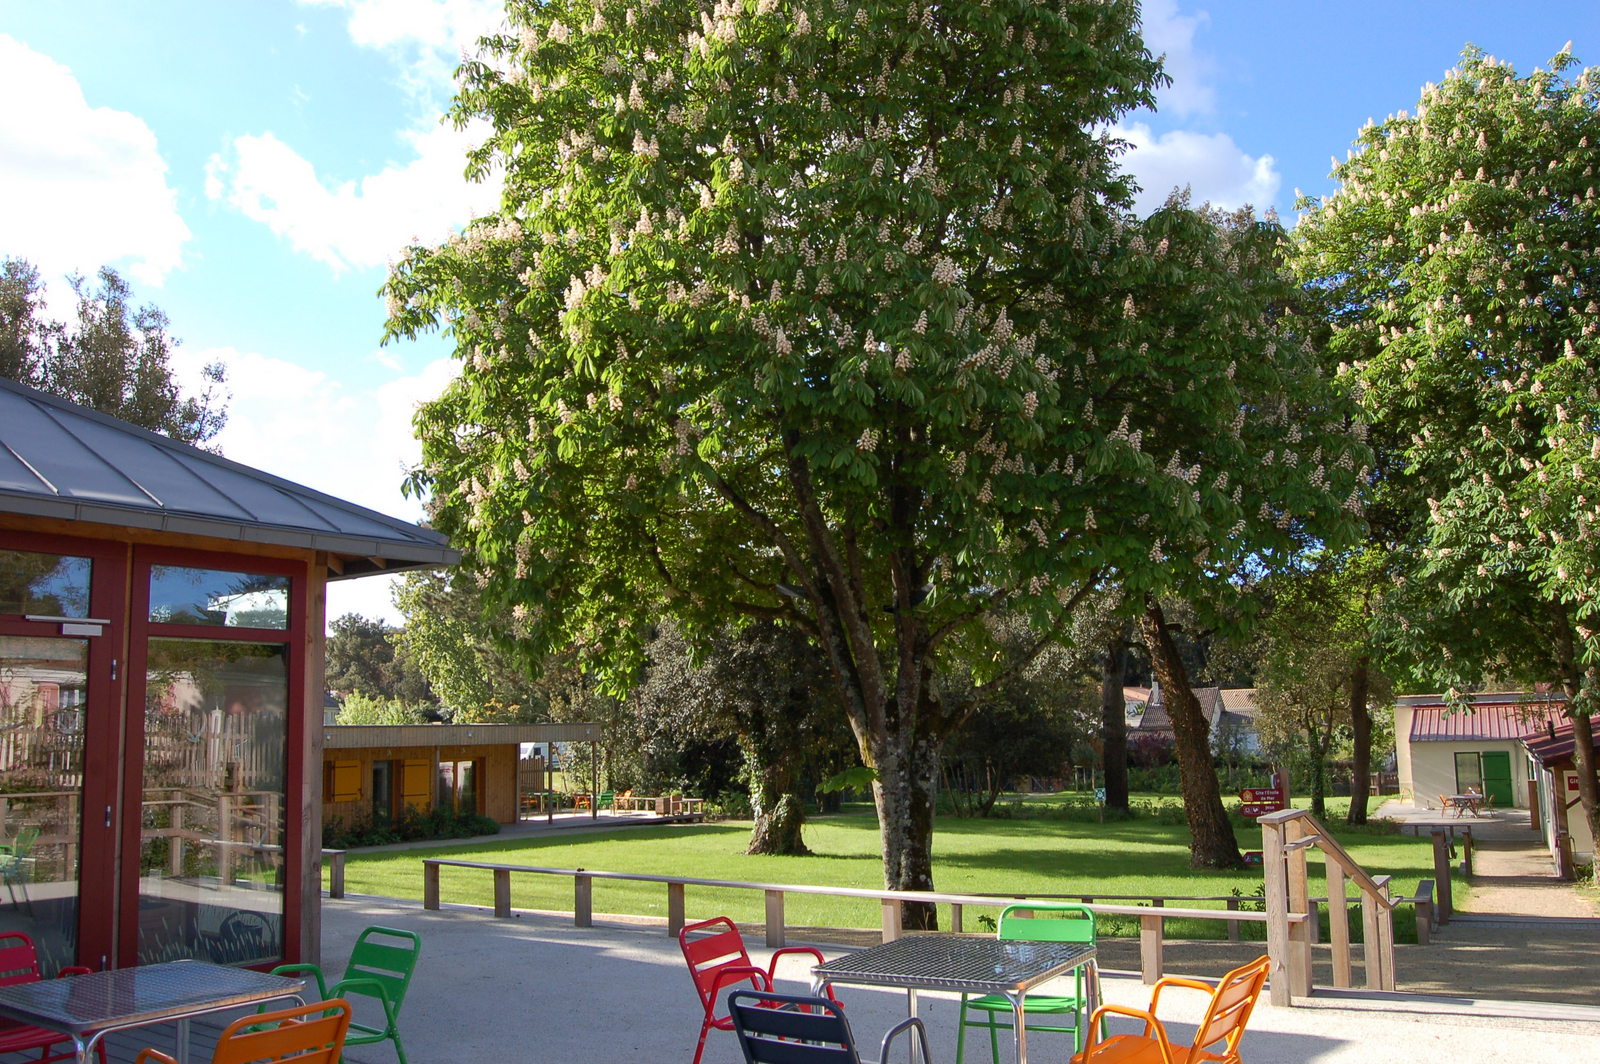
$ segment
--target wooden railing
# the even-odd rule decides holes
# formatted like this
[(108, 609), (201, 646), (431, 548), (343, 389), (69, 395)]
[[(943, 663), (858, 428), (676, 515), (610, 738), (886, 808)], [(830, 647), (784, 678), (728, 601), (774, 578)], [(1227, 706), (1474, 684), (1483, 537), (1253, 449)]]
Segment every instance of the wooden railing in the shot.
[(1393, 910), (1401, 901), (1390, 896), (1390, 876), (1367, 874), (1308, 811), (1291, 809), (1261, 816), (1267, 918), (1268, 953), (1273, 959), (1269, 993), (1274, 1004), (1292, 1004), (1292, 999), (1312, 993), (1312, 946), (1315, 936), (1310, 920), (1293, 918), (1310, 912), (1307, 851), (1314, 847), (1324, 852), (1334, 986), (1344, 988), (1352, 986), (1352, 972), (1347, 883), (1357, 887), (1362, 908), (1363, 943), (1361, 954), (1368, 989), (1395, 990)]
[[(676, 876), (527, 866), (438, 858), (423, 858), (424, 909), (439, 910), (441, 902), (441, 869), (446, 867), (485, 870), (493, 874), (494, 914), (502, 919), (511, 917), (511, 874), (567, 876), (572, 878), (574, 926), (587, 927), (593, 924), (593, 887), (595, 880), (658, 883), (667, 889), (667, 934), (675, 937), (685, 922), (687, 887), (725, 888), (763, 891), (765, 898), (765, 943), (772, 949), (786, 945), (785, 899), (789, 893), (875, 900), (881, 904), (881, 940), (891, 941), (902, 935), (901, 902), (927, 902), (952, 906), (952, 925), (959, 931), (964, 906), (996, 907), (1012, 903), (1014, 899), (982, 895), (716, 880)], [(1163, 942), (1166, 919), (1197, 919), (1270, 924), (1272, 913), (1143, 905), (1092, 904), (1088, 907), (1097, 914), (1138, 917), (1140, 928), (1140, 970), (1144, 983), (1153, 983), (1164, 975)], [(1281, 916), (1287, 926), (1300, 926), (1308, 919), (1304, 908)]]

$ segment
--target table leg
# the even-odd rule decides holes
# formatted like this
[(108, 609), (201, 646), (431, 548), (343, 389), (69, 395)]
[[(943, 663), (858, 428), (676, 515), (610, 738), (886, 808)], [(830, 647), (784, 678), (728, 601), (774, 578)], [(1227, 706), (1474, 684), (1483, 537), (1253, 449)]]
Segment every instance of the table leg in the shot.
[[(910, 1057), (911, 1064), (931, 1064), (931, 1061), (923, 1060), (921, 1047), (916, 1037), (910, 1037), (911, 1050)], [(914, 988), (907, 988), (908, 1017), (915, 1018), (918, 1014), (918, 991)]]
[(1018, 1064), (1027, 1064), (1027, 1048), (1026, 1015), (1024, 1005), (1024, 995), (1019, 993), (1007, 993), (1006, 996), (1011, 1003), (1014, 1011), (1014, 1039), (1015, 1059)]
[(190, 1027), (188, 1017), (184, 1016), (176, 1019), (175, 1050), (174, 1057), (180, 1064), (187, 1064), (188, 1056)]

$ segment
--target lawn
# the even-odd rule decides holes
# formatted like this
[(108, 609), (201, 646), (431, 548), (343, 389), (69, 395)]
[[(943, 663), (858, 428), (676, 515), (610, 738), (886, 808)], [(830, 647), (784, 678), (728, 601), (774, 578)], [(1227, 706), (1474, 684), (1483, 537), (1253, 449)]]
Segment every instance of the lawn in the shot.
[[(934, 842), (936, 890), (966, 893), (1125, 895), (1177, 897), (1195, 895), (1253, 897), (1262, 881), (1259, 870), (1199, 872), (1188, 869), (1187, 834), (1174, 800), (1147, 796), (1135, 803), (1149, 809), (1164, 804), (1168, 812), (1104, 824), (1050, 809), (1062, 802), (1048, 797), (1022, 802), (1036, 813), (1002, 819), (939, 818)], [(621, 828), (611, 831), (426, 847), (425, 851), (350, 852), (347, 862), (347, 888), (353, 892), (389, 897), (421, 899), (421, 855), (560, 868), (689, 876), (708, 879), (876, 888), (882, 885), (877, 826), (869, 806), (808, 822), (804, 835), (812, 857), (745, 856), (750, 822)], [(1397, 892), (1413, 890), (1418, 879), (1431, 876), (1431, 849), (1426, 839), (1333, 827), (1340, 842), (1370, 873), (1393, 875)], [(881, 921), (877, 902), (791, 894), (786, 901), (789, 924), (873, 928)], [(666, 889), (661, 884), (594, 881), (594, 911), (666, 917)], [(723, 913), (748, 922), (763, 919), (763, 897), (759, 891), (692, 887), (686, 893), (690, 920)], [(570, 877), (513, 875), (512, 905), (519, 908), (571, 911), (573, 899)], [(445, 868), (440, 896), (446, 901), (492, 906), (491, 878), (486, 871)], [(1168, 925), (1172, 937), (1222, 937), (1223, 924), (1211, 921)], [(1260, 830), (1242, 820), (1236, 830), (1244, 848), (1260, 848)], [(1102, 933), (1134, 934), (1137, 921), (1111, 919)], [(1396, 911), (1398, 934), (1413, 935), (1409, 906)], [(968, 908), (966, 929), (979, 930), (980, 917), (999, 912)], [(1318, 858), (1313, 850), (1312, 893), (1324, 893)]]

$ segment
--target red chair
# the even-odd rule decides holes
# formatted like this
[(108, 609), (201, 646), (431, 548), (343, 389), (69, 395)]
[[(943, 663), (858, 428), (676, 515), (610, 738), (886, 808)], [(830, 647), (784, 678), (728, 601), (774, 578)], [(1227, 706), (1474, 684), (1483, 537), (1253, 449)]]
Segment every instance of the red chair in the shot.
[[(71, 1038), (58, 1031), (11, 1021), (0, 1021), (0, 1054), (38, 1050), (41, 1055), (29, 1064), (43, 1064), (76, 1059), (76, 1047)], [(0, 933), (0, 987), (39, 981), (41, 977), (34, 941), (26, 934), (19, 931)], [(88, 967), (70, 966), (61, 969), (57, 977), (73, 976), (90, 972)], [(106, 1051), (102, 1042), (95, 1046), (101, 1064), (106, 1064)], [(62, 1047), (61, 1052), (49, 1052), (56, 1047)]]
[(789, 947), (775, 951), (767, 970), (756, 966), (750, 958), (736, 925), (725, 916), (686, 925), (679, 933), (678, 938), (703, 1008), (703, 1019), (693, 1064), (700, 1064), (707, 1036), (711, 1029), (730, 1031), (734, 1029), (731, 1015), (716, 1015), (719, 999), (725, 989), (747, 983), (758, 990), (771, 990), (780, 958), (786, 955), (807, 954), (819, 964), (826, 960), (818, 949), (807, 947)]

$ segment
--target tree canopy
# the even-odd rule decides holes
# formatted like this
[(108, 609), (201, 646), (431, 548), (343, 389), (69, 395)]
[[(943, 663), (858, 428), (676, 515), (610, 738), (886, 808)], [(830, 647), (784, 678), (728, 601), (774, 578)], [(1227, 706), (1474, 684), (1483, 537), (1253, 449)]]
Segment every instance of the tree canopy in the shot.
[(1494, 673), (1532, 679), (1560, 678), (1577, 731), (1580, 794), (1593, 831), (1596, 794), (1589, 719), (1600, 696), (1600, 310), (1600, 205), (1595, 192), (1596, 145), (1600, 145), (1600, 81), (1565, 51), (1527, 77), (1471, 47), (1441, 83), (1425, 87), (1414, 113), (1402, 111), (1362, 131), (1353, 156), (1334, 170), (1341, 187), (1325, 200), (1312, 202), (1297, 235), (1297, 272), (1324, 292), (1332, 324), (1330, 349), (1388, 442), (1376, 499), (1400, 515), (1410, 534), (1395, 545), (1400, 578), (1385, 607), (1390, 637), (1411, 655), (1419, 674), (1457, 694)]
[(37, 268), (24, 260), (7, 258), (0, 262), (0, 376), (21, 382), (186, 443), (203, 444), (216, 436), (225, 423), (224, 366), (215, 362), (205, 368), (206, 389), (200, 394), (185, 396), (172, 374), (169, 355), (178, 342), (168, 334), (168, 317), (154, 304), (133, 305), (131, 288), (112, 267), (100, 269), (96, 288), (80, 275), (68, 279), (75, 298), (75, 319), (67, 324), (46, 317), (45, 286)]
[(485, 119), (494, 130), (471, 164), (505, 171), (503, 206), (442, 246), (410, 248), (388, 281), (391, 337), (449, 329), (462, 375), (418, 415), (424, 457), (413, 487), (431, 494), (435, 521), (467, 549), (474, 578), (532, 655), (570, 645), (620, 689), (636, 677), (652, 615), (671, 614), (701, 639), (735, 616), (777, 620), (806, 632), (822, 648), (866, 765), (875, 770), (887, 886), (931, 887), (931, 823), (939, 744), (970, 707), (941, 701), (931, 680), (941, 669), (975, 669), (980, 682), (1020, 666), (985, 637), (982, 616), (1002, 607), (1053, 633), (1078, 597), (1109, 574), (1136, 595), (1294, 543), (1308, 520), (1329, 530), (1346, 521), (1360, 454), (1301, 344), (1283, 332), (1270, 295), (1276, 224), (1218, 221), (1176, 203), (1139, 223), (1108, 125), (1128, 109), (1151, 105), (1160, 70), (1136, 33), (1136, 3), (938, 5), (881, 1), (720, 3), (710, 11), (608, 0), (510, 4), (511, 29), (462, 66), (455, 120)]

